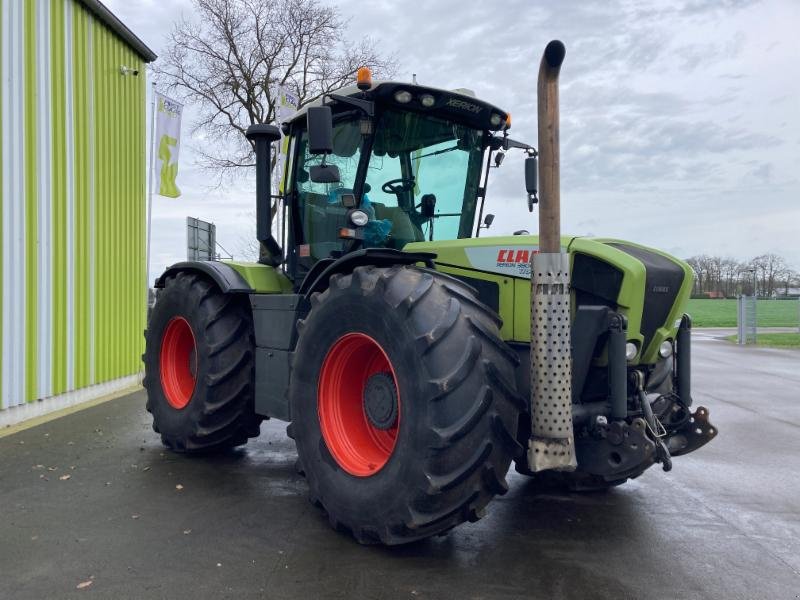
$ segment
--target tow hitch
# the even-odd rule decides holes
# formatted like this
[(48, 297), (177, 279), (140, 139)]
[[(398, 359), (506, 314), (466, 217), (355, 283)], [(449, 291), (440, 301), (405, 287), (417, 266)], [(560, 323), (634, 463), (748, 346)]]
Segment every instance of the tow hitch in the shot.
[(672, 433), (666, 440), (666, 445), (669, 451), (672, 456), (680, 456), (692, 452), (706, 444), (717, 436), (718, 430), (708, 421), (708, 409), (700, 405), (683, 426)]

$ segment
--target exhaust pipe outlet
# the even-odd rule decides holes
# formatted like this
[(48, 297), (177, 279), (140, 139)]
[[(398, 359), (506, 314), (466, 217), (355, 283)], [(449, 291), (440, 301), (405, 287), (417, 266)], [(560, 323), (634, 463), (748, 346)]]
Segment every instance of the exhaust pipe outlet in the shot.
[(537, 89), (538, 103), (538, 143), (540, 180), (539, 225), (539, 252), (534, 254), (531, 261), (531, 384), (532, 433), (528, 448), (528, 466), (534, 472), (549, 470), (574, 470), (577, 465), (575, 450), (572, 415), (570, 279), (568, 254), (561, 248), (560, 215), (558, 75), (566, 52), (563, 42), (554, 39), (546, 47), (540, 64)]

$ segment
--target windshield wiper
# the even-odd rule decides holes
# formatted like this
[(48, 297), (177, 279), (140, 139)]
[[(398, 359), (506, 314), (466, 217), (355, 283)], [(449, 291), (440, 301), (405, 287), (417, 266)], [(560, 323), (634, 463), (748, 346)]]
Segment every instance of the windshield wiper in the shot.
[(455, 146), (448, 148), (436, 151), (416, 157), (412, 156), (412, 160), (419, 160), (426, 157), (434, 156), (446, 153), (455, 150), (459, 149), (459, 145), (455, 145)]

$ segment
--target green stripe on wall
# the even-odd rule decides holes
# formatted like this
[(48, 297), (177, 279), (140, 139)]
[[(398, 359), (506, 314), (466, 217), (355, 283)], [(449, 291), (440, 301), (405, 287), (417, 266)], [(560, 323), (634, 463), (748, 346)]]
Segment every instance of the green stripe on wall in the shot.
[(64, 0), (51, 0), (51, 71), (52, 179), (52, 217), (53, 303), (53, 346), (51, 350), (53, 363), (53, 395), (65, 392), (67, 387), (66, 366), (67, 343), (66, 338), (67, 315), (66, 282), (67, 261), (66, 234), (67, 221), (66, 206), (66, 133), (64, 46)]
[[(93, 33), (93, 56), (95, 91), (95, 127), (96, 269), (96, 322), (95, 335), (97, 380), (102, 381), (141, 370), (139, 359), (143, 343), (142, 339), (145, 290), (141, 261), (142, 245), (144, 221), (141, 212), (144, 206), (144, 137), (136, 132), (143, 132), (144, 78), (119, 75), (121, 64), (142, 70), (141, 61), (131, 52), (105, 27), (95, 21)], [(126, 139), (127, 144), (118, 144), (118, 138)]]
[[(143, 71), (144, 66), (139, 58), (102, 25), (95, 21), (92, 37), (93, 48), (95, 137), (96, 261), (96, 326), (95, 330), (96, 358), (96, 379), (101, 381), (140, 371), (146, 310), (146, 275), (144, 270), (145, 208), (145, 129), (144, 125), (145, 81), (143, 77), (121, 76), (119, 69), (122, 64)], [(119, 138), (126, 139), (126, 144), (119, 144)]]
[(25, 319), (26, 340), (25, 401), (33, 401), (37, 399), (37, 371), (36, 366), (37, 350), (37, 277), (38, 221), (37, 168), (36, 143), (37, 137), (36, 116), (37, 112), (36, 65), (36, 35), (35, 2), (26, 2), (24, 12), (24, 54), (25, 58), (24, 123), (25, 195), (25, 270), (26, 300)]
[(73, 19), (73, 41), (74, 147), (75, 251), (75, 387), (80, 388), (90, 385), (90, 322), (91, 316), (89, 292), (90, 288), (90, 179), (92, 172), (89, 153), (90, 117), (89, 91), (90, 87), (88, 32), (90, 19), (89, 13), (83, 8), (76, 4)]
[(108, 74), (106, 70), (106, 58), (105, 30), (99, 23), (93, 22), (92, 42), (93, 46), (94, 100), (94, 145), (95, 167), (94, 171), (95, 213), (94, 245), (95, 249), (94, 266), (96, 275), (95, 296), (95, 382), (107, 381), (109, 371), (107, 367), (110, 350), (104, 343), (107, 335), (105, 289), (108, 284), (107, 280), (106, 257), (101, 249), (106, 247), (104, 239), (107, 232), (105, 213), (106, 199), (108, 195), (103, 174), (109, 157), (104, 134), (108, 126), (108, 111), (105, 105), (105, 100), (108, 95)]
[[(0, 167), (0, 282), (3, 282), (3, 245), (2, 208), (3, 200), (2, 196), (3, 192), (3, 171)], [(3, 330), (3, 320), (2, 316), (4, 297), (5, 294), (0, 293), (0, 364), (3, 359), (2, 341), (5, 333)], [(2, 368), (0, 368), (0, 411), (5, 407), (2, 390), (3, 390)], [(3, 47), (3, 41), (2, 36), (4, 29), (0, 22), (0, 52)], [(2, 18), (4, 3), (10, 0), (0, 0), (0, 21)], [(3, 62), (0, 56), (0, 82), (5, 75), (2, 70)], [(0, 93), (0, 116), (2, 115), (3, 103), (2, 93)], [(3, 139), (2, 118), (0, 118), (0, 140)], [(0, 141), (0, 161), (4, 158), (2, 155), (2, 142)], [(0, 283), (1, 288), (3, 283)]]

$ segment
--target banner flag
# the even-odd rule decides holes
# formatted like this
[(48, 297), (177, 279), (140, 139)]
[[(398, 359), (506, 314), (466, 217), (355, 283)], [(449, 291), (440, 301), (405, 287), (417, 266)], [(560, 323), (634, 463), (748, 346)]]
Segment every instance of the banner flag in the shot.
[(180, 143), (181, 118), (183, 109), (181, 104), (155, 91), (156, 107), (156, 131), (155, 138), (156, 160), (155, 177), (156, 193), (163, 196), (175, 198), (179, 197), (181, 193), (176, 183)]
[[(275, 122), (280, 129), (282, 123), (287, 120), (297, 111), (299, 102), (297, 96), (282, 86), (277, 86), (274, 95), (276, 99), (275, 110)], [(285, 161), (285, 157), (288, 151), (289, 138), (282, 133), (282, 137), (280, 143), (280, 150), (277, 157), (276, 167), (279, 179), (278, 193), (283, 193), (284, 189), (285, 171), (284, 173)]]

